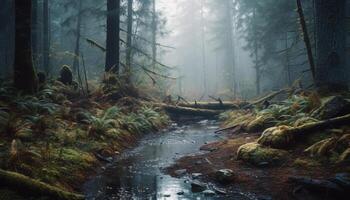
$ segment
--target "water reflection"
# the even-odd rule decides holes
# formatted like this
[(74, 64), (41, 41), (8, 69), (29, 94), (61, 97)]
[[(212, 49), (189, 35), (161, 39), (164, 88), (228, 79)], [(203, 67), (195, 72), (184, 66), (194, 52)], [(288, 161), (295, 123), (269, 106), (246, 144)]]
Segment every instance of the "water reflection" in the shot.
[(138, 147), (125, 153), (103, 172), (85, 185), (85, 189), (87, 198), (92, 200), (117, 199), (165, 199), (169, 200), (174, 199), (222, 199), (218, 197), (207, 197), (200, 193), (192, 193), (190, 190), (190, 185), (186, 179), (176, 179), (162, 173), (161, 169), (167, 167), (180, 157), (193, 153), (198, 153), (199, 148), (205, 143), (211, 141), (220, 140), (215, 135), (213, 129), (219, 128), (215, 121), (200, 121), (202, 122), (179, 126), (175, 124), (167, 131), (161, 134), (156, 134), (150, 135), (141, 141)]

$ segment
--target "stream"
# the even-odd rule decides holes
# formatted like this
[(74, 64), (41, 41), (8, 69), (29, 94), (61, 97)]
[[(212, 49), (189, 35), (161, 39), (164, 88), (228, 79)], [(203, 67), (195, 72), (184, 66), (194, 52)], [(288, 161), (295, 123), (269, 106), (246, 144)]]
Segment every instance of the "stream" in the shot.
[(114, 162), (103, 168), (99, 174), (84, 185), (84, 191), (88, 200), (130, 199), (212, 199), (252, 199), (241, 193), (222, 195), (206, 196), (202, 193), (195, 193), (191, 192), (191, 185), (188, 180), (188, 177), (180, 178), (174, 178), (163, 173), (162, 170), (172, 164), (181, 157), (196, 153), (204, 153), (198, 150), (204, 143), (222, 140), (224, 136), (213, 133), (218, 127), (217, 121), (203, 120), (204, 121), (181, 123), (181, 125), (175, 123), (168, 129), (156, 134), (150, 134), (144, 137), (135, 148), (128, 150), (116, 158)]

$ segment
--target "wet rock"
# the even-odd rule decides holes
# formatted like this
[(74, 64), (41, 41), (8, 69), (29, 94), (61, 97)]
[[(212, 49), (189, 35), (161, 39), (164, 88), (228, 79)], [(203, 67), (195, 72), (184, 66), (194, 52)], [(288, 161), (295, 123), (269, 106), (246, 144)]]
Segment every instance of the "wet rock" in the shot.
[(249, 123), (246, 128), (247, 132), (258, 132), (275, 125), (275, 118), (271, 115), (261, 115), (263, 116), (259, 116)]
[(336, 174), (334, 178), (333, 178), (329, 180), (337, 184), (345, 190), (348, 191), (350, 191), (350, 174), (348, 173), (340, 173)]
[(199, 165), (203, 164), (203, 161), (199, 160), (200, 161), (197, 161), (196, 160), (195, 165)]
[(218, 182), (225, 184), (232, 182), (234, 180), (235, 176), (232, 170), (228, 169), (221, 169), (215, 172), (215, 177)]
[(248, 143), (246, 144), (241, 146), (238, 150), (237, 155), (237, 159), (239, 159), (250, 163), (254, 165), (259, 165), (259, 163), (267, 162), (271, 165), (278, 165), (288, 157), (288, 152), (283, 150), (276, 149), (265, 147), (257, 143)]
[(202, 193), (206, 196), (214, 196), (216, 193), (214, 191), (210, 190), (204, 190)]
[(182, 176), (186, 174), (187, 173), (187, 169), (179, 169), (181, 170), (177, 170), (174, 172), (176, 176)]
[(195, 180), (191, 182), (191, 188), (192, 192), (202, 192), (206, 190), (207, 189), (207, 185), (204, 183), (200, 182), (196, 180)]
[(213, 187), (213, 190), (218, 194), (222, 195), (226, 195), (228, 193), (223, 189), (215, 187)]
[(346, 190), (345, 190), (337, 184), (333, 182), (328, 180), (314, 179), (307, 177), (291, 177), (290, 176), (289, 181), (295, 184), (298, 188), (298, 190), (304, 189), (313, 194), (323, 195), (327, 195), (329, 197), (336, 197), (338, 198), (343, 196), (346, 194)]
[(180, 191), (176, 193), (178, 194), (176, 195), (184, 195), (184, 191)]
[(261, 137), (258, 139), (258, 143), (265, 146), (269, 146), (269, 147), (282, 149), (286, 148), (290, 146), (294, 143), (294, 136), (292, 132), (290, 131), (291, 129), (291, 127), (287, 126), (277, 126), (279, 127), (274, 127), (266, 129), (263, 133)]
[(201, 173), (192, 173), (191, 175), (193, 179), (197, 179), (204, 174)]
[(321, 107), (313, 112), (312, 114), (312, 118), (313, 117), (324, 120), (324, 119), (328, 119), (344, 115), (350, 113), (350, 102), (346, 99), (341, 96), (332, 96), (323, 100)]

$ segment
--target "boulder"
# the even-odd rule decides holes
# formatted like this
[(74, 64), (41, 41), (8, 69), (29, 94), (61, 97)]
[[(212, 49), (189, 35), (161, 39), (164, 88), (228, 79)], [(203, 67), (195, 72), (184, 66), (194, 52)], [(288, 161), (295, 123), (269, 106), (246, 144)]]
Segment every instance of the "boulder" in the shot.
[(73, 73), (69, 66), (65, 65), (63, 65), (60, 71), (60, 76), (58, 80), (64, 84), (67, 85), (72, 85), (73, 83)]
[(195, 180), (191, 182), (191, 188), (192, 192), (202, 192), (206, 190), (207, 189), (207, 185), (204, 183), (200, 182), (196, 180)]
[(247, 143), (247, 144), (240, 146), (237, 153), (237, 159), (239, 159), (250, 163), (259, 167), (260, 163), (267, 163), (270, 165), (278, 165), (288, 157), (288, 153), (287, 151), (265, 147), (257, 143)]
[(258, 140), (258, 143), (262, 145), (267, 146), (274, 148), (278, 148), (282, 149), (286, 148), (290, 146), (295, 142), (293, 133), (289, 131), (292, 129), (292, 128), (288, 126), (280, 126), (276, 127), (272, 127), (267, 129), (263, 132), (261, 136)]
[(312, 117), (323, 120), (332, 118), (337, 117), (348, 114), (350, 113), (350, 101), (341, 96), (332, 96), (323, 100), (322, 103), (321, 107), (316, 110), (312, 113)]
[(204, 190), (202, 193), (206, 196), (214, 196), (216, 193), (214, 191), (207, 189), (208, 190)]
[(217, 181), (224, 184), (232, 182), (234, 180), (235, 176), (232, 170), (228, 169), (221, 169), (215, 172), (215, 177)]
[(176, 176), (182, 176), (186, 174), (187, 172), (187, 170), (185, 169), (180, 169), (178, 170), (177, 170), (174, 172)]

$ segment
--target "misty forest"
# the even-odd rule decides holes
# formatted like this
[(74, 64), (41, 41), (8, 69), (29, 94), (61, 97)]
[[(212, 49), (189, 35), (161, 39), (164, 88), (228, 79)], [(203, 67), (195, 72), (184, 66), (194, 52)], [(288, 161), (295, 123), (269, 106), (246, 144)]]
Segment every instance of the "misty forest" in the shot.
[(350, 94), (349, 90), (350, 54), (350, 1), (342, 0), (0, 0), (0, 200), (38, 200), (181, 199), (209, 199), (266, 200), (273, 199), (321, 200), (350, 199)]

